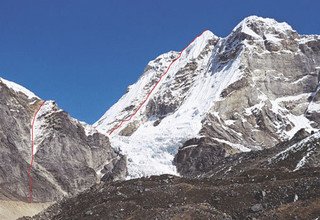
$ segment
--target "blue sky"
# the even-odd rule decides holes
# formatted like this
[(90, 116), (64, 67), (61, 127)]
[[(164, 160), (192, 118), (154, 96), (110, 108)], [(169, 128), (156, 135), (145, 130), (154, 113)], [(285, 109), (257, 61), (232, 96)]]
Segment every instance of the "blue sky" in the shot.
[(286, 21), (301, 34), (320, 34), (320, 0), (272, 0), (264, 1), (260, 0), (196, 1), (183, 0), (179, 1), (169, 0), (142, 0), (138, 1), (102, 0), (0, 0), (0, 76), (18, 83), (28, 88), (44, 99), (52, 99), (57, 101), (59, 105), (73, 116), (88, 123), (92, 123), (99, 119), (106, 110), (122, 96), (128, 85), (133, 83), (137, 80), (148, 61), (165, 52), (172, 50), (180, 51), (197, 35), (207, 28), (219, 36), (226, 36), (245, 16), (256, 15), (275, 18), (280, 21)]

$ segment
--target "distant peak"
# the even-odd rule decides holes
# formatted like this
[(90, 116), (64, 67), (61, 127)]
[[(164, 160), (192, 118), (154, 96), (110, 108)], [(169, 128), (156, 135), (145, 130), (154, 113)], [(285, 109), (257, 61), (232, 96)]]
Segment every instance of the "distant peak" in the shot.
[(204, 33), (200, 34), (205, 38), (218, 38), (218, 36), (217, 36), (212, 32), (210, 30), (206, 30), (202, 32)]
[(216, 43), (219, 38), (210, 31), (208, 30), (206, 30), (202, 32), (202, 33), (195, 37), (193, 41), (191, 41), (189, 45), (181, 51), (181, 58), (184, 59), (194, 59), (199, 56), (199, 55), (208, 45), (212, 44), (213, 40)]
[(193, 45), (191, 44), (207, 43), (208, 43), (209, 40), (219, 39), (219, 37), (214, 34), (214, 33), (209, 30), (205, 30), (200, 34), (199, 34), (189, 46)]
[(253, 24), (268, 27), (272, 27), (285, 30), (292, 30), (292, 27), (288, 24), (285, 22), (279, 22), (272, 18), (265, 18), (254, 15), (247, 17), (243, 19), (240, 23), (242, 25), (251, 25)]
[(280, 33), (285, 34), (289, 34), (293, 32), (295, 32), (294, 31), (290, 25), (285, 22), (279, 22), (274, 19), (270, 18), (265, 18), (253, 15), (245, 18), (233, 29), (232, 34), (236, 32), (241, 32), (250, 35), (254, 38), (258, 38), (262, 37), (266, 34), (278, 34)]

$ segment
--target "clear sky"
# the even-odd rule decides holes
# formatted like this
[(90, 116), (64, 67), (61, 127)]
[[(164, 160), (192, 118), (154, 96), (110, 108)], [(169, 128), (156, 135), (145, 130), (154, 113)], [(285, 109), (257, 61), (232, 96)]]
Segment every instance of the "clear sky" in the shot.
[(119, 0), (0, 0), (0, 76), (18, 83), (28, 88), (44, 99), (51, 99), (56, 100), (60, 107), (67, 111), (75, 118), (91, 123), (99, 119), (105, 111), (123, 95), (127, 87), (138, 79), (148, 61), (153, 59), (160, 54), (172, 50), (181, 51), (193, 38), (207, 28), (220, 37), (226, 36), (245, 16), (256, 15), (275, 18), (279, 21), (285, 21), (300, 33), (305, 34), (320, 34), (320, 0), (314, 0), (218, 0), (179, 0), (129, 0), (125, 1)]

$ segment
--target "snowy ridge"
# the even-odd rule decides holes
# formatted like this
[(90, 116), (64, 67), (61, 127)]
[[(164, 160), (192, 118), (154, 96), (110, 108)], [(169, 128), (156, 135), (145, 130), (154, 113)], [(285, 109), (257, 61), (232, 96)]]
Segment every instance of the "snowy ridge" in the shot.
[(25, 94), (29, 99), (35, 98), (40, 99), (39, 97), (34, 94), (34, 93), (22, 86), (18, 84), (8, 80), (4, 79), (0, 77), (0, 82), (4, 83), (7, 87), (11, 89), (17, 93), (21, 93), (20, 92)]
[[(249, 16), (241, 21), (225, 39), (233, 43), (236, 43), (238, 39), (234, 39), (233, 37), (240, 34), (246, 36), (244, 41), (242, 41), (242, 44), (251, 49), (257, 49), (256, 46), (258, 45), (262, 45), (266, 42), (274, 47), (281, 47), (281, 42), (296, 32), (290, 25), (285, 22), (277, 22), (276, 20), (269, 18), (265, 18), (254, 16)], [(261, 51), (261, 53), (270, 53), (266, 50)], [(248, 43), (248, 41), (254, 41), (255, 44)], [(284, 52), (284, 50), (281, 51)]]
[[(43, 105), (39, 110), (39, 111), (36, 116), (34, 123), (34, 140), (35, 138), (34, 145), (35, 149), (34, 150), (34, 154), (37, 152), (38, 148), (37, 149), (38, 146), (43, 140), (46, 136), (46, 132), (49, 132), (45, 129), (49, 126), (48, 125), (45, 121), (45, 119), (49, 117), (51, 115), (60, 112), (64, 111), (58, 107), (55, 103), (55, 101), (49, 100), (50, 101), (45, 101)], [(88, 136), (93, 135), (93, 134), (98, 132), (98, 130), (84, 122), (78, 120), (71, 117), (69, 117), (70, 119), (71, 120), (82, 125), (84, 129), (86, 136)]]
[[(139, 105), (142, 101), (149, 93), (150, 88), (157, 82), (162, 74), (167, 70), (167, 73), (162, 79), (157, 86), (149, 98), (150, 99), (162, 85), (170, 83), (170, 80), (165, 80), (172, 75), (176, 74), (181, 67), (185, 66), (191, 60), (196, 59), (200, 54), (208, 43), (209, 39), (217, 38), (212, 32), (208, 31), (204, 31), (201, 35), (196, 38), (191, 44), (182, 51), (181, 55), (177, 52), (171, 51), (167, 53), (163, 54), (159, 56), (154, 60), (149, 62), (146, 71), (138, 81), (138, 82), (128, 87), (129, 91), (114, 105), (94, 124), (102, 133), (106, 133), (114, 126), (114, 122), (122, 121), (131, 115), (126, 112), (124, 107), (126, 104), (127, 107)], [(134, 118), (141, 119), (141, 115), (137, 114)], [(143, 105), (140, 112), (144, 111), (146, 105)], [(121, 130), (120, 129), (113, 133), (115, 134)], [(151, 83), (149, 82), (154, 82), (150, 85), (147, 85)], [(179, 56), (180, 55), (179, 59), (175, 59)], [(169, 69), (167, 68), (171, 65)]]
[(134, 106), (138, 105), (141, 101), (147, 94), (148, 84), (160, 73), (166, 69), (169, 65), (178, 55), (178, 53), (173, 51), (168, 52), (159, 56), (154, 60), (148, 63), (148, 68), (145, 72), (135, 84), (128, 86), (128, 90), (126, 94), (105, 113), (93, 126), (98, 128), (101, 133), (106, 134), (117, 122), (122, 120), (129, 115), (127, 111), (124, 111), (126, 107)]

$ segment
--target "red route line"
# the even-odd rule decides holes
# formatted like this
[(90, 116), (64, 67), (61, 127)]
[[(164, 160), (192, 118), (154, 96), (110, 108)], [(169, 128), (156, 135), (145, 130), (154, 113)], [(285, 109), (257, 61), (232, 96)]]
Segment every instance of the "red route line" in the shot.
[(166, 70), (160, 77), (159, 79), (152, 88), (145, 98), (140, 104), (138, 108), (129, 116), (125, 119), (120, 122), (110, 130), (109, 131), (109, 135), (110, 135), (117, 129), (121, 127), (123, 123), (131, 120), (141, 108), (148, 99), (157, 86), (165, 75), (167, 74), (171, 67), (174, 62), (180, 58), (182, 54), (186, 49), (188, 47), (199, 37), (205, 32), (208, 30), (206, 30), (204, 31), (193, 39), (188, 45), (179, 52), (179, 56), (172, 61)]
[(43, 100), (41, 104), (35, 113), (33, 117), (32, 123), (31, 126), (31, 144), (32, 146), (31, 151), (32, 153), (30, 165), (28, 170), (29, 184), (29, 203), (32, 203), (32, 186), (33, 180), (31, 175), (32, 167), (34, 159), (34, 124), (38, 113), (44, 104), (46, 102), (44, 101)]

